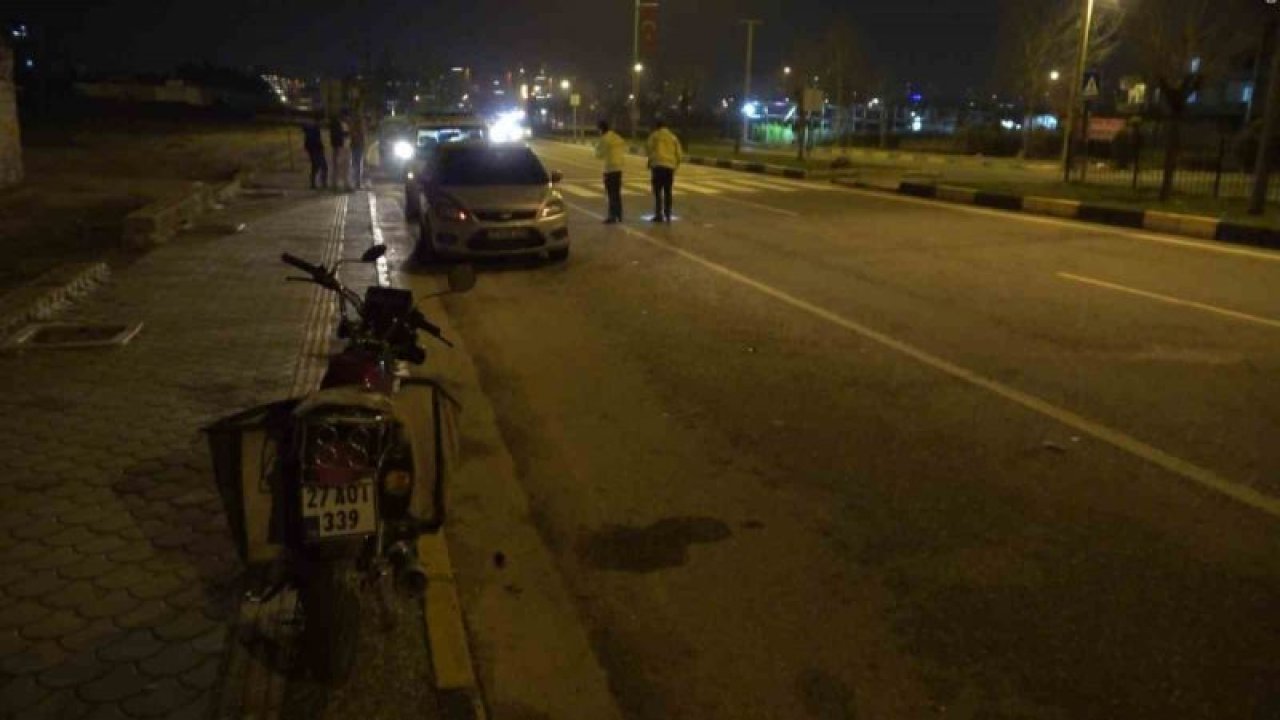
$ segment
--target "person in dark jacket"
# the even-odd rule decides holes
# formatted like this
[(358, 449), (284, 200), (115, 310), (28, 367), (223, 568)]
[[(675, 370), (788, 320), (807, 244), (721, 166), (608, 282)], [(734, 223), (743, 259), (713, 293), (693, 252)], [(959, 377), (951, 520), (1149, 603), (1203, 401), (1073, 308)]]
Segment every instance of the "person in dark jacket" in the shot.
[[(310, 188), (314, 189), (328, 187), (328, 165), (326, 160), (321, 128), (317, 119), (312, 117), (303, 124), (304, 146), (310, 160)], [(319, 184), (316, 183), (319, 177)]]
[(349, 141), (351, 158), (351, 169), (352, 183), (355, 189), (360, 190), (364, 184), (364, 161), (367, 150), (366, 145), (367, 128), (363, 112), (357, 112), (351, 117)]
[(347, 125), (342, 118), (335, 116), (331, 118), (329, 127), (330, 143), (333, 155), (333, 188), (337, 190), (340, 182), (344, 190), (351, 191), (350, 166), (350, 153), (347, 143), (349, 133)]

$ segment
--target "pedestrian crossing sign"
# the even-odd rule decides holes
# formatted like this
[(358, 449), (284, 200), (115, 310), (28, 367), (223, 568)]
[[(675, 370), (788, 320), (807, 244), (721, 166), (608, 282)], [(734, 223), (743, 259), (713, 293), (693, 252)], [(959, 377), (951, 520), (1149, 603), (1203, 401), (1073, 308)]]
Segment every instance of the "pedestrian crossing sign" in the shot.
[(1084, 74), (1083, 93), (1084, 99), (1092, 99), (1100, 96), (1100, 74), (1096, 72), (1088, 72)]

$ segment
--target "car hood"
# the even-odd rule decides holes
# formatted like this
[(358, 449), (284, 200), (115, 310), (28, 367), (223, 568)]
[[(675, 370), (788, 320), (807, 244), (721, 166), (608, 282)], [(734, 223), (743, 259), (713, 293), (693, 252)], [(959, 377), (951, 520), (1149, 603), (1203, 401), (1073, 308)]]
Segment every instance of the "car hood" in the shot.
[(440, 190), (455, 199), (468, 209), (538, 209), (549, 196), (549, 187), (544, 185), (518, 185), (516, 186), (440, 186)]

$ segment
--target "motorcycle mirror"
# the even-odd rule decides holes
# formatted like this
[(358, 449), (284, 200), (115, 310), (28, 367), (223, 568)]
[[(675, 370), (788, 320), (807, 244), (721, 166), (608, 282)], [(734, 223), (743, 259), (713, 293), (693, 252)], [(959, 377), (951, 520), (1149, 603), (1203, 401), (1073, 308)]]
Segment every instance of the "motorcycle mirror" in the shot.
[(385, 255), (387, 251), (386, 245), (382, 244), (376, 244), (378, 245), (373, 245), (361, 255), (361, 261), (367, 263), (376, 261)]
[(476, 276), (474, 270), (471, 265), (466, 264), (452, 266), (448, 274), (448, 285), (451, 292), (460, 293), (469, 291), (476, 285)]

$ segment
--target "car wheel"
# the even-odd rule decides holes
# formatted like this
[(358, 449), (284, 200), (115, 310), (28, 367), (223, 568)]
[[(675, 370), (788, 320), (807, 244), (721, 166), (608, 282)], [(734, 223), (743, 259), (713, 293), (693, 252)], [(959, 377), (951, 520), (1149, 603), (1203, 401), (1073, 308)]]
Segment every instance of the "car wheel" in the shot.
[(421, 214), (421, 199), (415, 188), (406, 187), (404, 199), (404, 211), (406, 220), (409, 221), (417, 220)]
[(569, 247), (564, 247), (566, 248), (549, 251), (548, 256), (550, 261), (555, 262), (562, 262), (568, 259), (569, 253)]
[(431, 241), (431, 232), (426, 222), (419, 222), (419, 237), (415, 246), (413, 260), (420, 265), (430, 264), (438, 258)]

